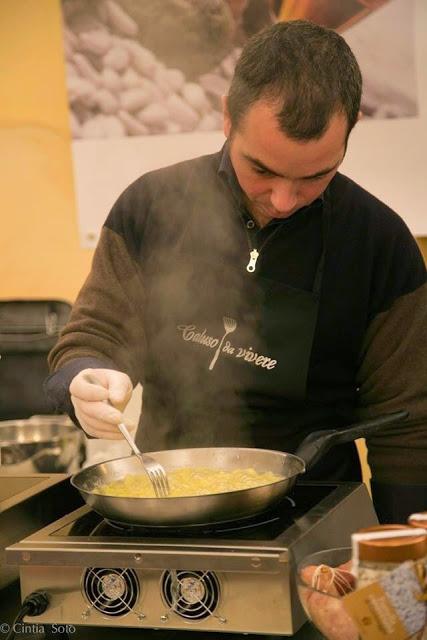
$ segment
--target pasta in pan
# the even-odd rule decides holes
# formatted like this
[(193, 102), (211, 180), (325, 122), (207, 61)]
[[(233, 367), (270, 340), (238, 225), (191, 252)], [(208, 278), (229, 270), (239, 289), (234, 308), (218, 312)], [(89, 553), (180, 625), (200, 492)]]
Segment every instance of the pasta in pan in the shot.
[[(202, 468), (180, 468), (167, 473), (170, 489), (169, 497), (182, 497), (199, 496), (253, 488), (273, 483), (283, 479), (282, 477), (271, 472), (258, 472), (252, 468), (226, 471), (200, 467)], [(149, 498), (156, 497), (149, 478), (144, 474), (128, 475), (123, 478), (101, 486), (96, 489), (96, 493), (103, 495), (119, 497), (132, 497)]]

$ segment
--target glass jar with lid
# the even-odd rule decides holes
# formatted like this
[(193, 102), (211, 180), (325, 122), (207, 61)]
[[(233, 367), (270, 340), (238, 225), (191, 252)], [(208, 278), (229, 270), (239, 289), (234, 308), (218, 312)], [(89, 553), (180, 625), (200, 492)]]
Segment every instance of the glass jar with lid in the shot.
[[(378, 526), (361, 529), (357, 532), (353, 546), (353, 568), (356, 572), (357, 588), (362, 588), (380, 579), (399, 565), (409, 560), (418, 560), (424, 558), (427, 554), (427, 533), (420, 532), (416, 535), (413, 527), (402, 525), (378, 525)], [(365, 536), (357, 534), (371, 534)]]

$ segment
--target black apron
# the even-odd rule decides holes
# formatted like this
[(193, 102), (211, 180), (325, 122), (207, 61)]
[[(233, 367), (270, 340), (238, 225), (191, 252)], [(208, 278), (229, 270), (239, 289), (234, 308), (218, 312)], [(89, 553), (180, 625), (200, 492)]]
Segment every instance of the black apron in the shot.
[[(219, 224), (217, 229), (211, 225), (208, 238), (206, 221), (200, 211), (189, 213), (189, 221), (182, 236), (173, 248), (161, 248), (156, 257), (152, 246), (152, 260), (145, 274), (147, 292), (145, 310), (146, 353), (142, 419), (138, 435), (138, 442), (145, 451), (200, 446), (262, 446), (270, 449), (269, 440), (263, 441), (262, 424), (268, 422), (270, 412), (280, 411), (284, 403), (300, 404), (305, 400), (310, 358), (318, 311), (330, 218), (329, 201), (325, 195), (322, 211), (322, 251), (311, 291), (301, 290), (262, 275), (263, 250), (261, 249), (255, 272), (246, 271), (250, 251), (242, 221), (226, 200), (216, 202)], [(280, 228), (271, 240), (271, 244), (280, 239)], [(284, 424), (284, 446), (286, 451), (286, 428)]]

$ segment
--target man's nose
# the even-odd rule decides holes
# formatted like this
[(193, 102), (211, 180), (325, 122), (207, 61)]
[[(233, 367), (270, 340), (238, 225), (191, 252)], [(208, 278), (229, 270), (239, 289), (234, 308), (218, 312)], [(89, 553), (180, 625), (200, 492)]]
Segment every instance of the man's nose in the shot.
[(280, 212), (289, 212), (297, 205), (297, 195), (295, 186), (291, 181), (282, 179), (273, 186), (271, 194), (271, 203), (276, 210)]

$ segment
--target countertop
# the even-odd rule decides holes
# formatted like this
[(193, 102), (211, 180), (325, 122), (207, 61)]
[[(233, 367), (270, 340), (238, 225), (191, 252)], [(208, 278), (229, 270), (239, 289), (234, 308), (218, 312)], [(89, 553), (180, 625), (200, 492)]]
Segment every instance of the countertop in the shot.
[[(141, 640), (142, 636), (144, 640), (257, 640), (277, 640), (281, 638), (289, 638), (289, 636), (281, 636), (249, 635), (229, 633), (173, 631), (130, 629), (125, 630), (103, 627), (76, 627), (75, 632), (69, 634), (69, 640)], [(6, 636), (8, 626), (12, 623), (19, 609), (20, 604), (19, 589), (19, 582), (17, 581), (0, 591), (0, 640)], [(316, 631), (308, 622), (292, 638), (296, 640), (322, 640), (323, 636)], [(20, 632), (15, 635), (15, 640), (41, 640), (45, 636), (34, 629), (35, 633), (26, 633)], [(53, 640), (65, 640), (65, 636), (57, 632), (46, 636)]]

